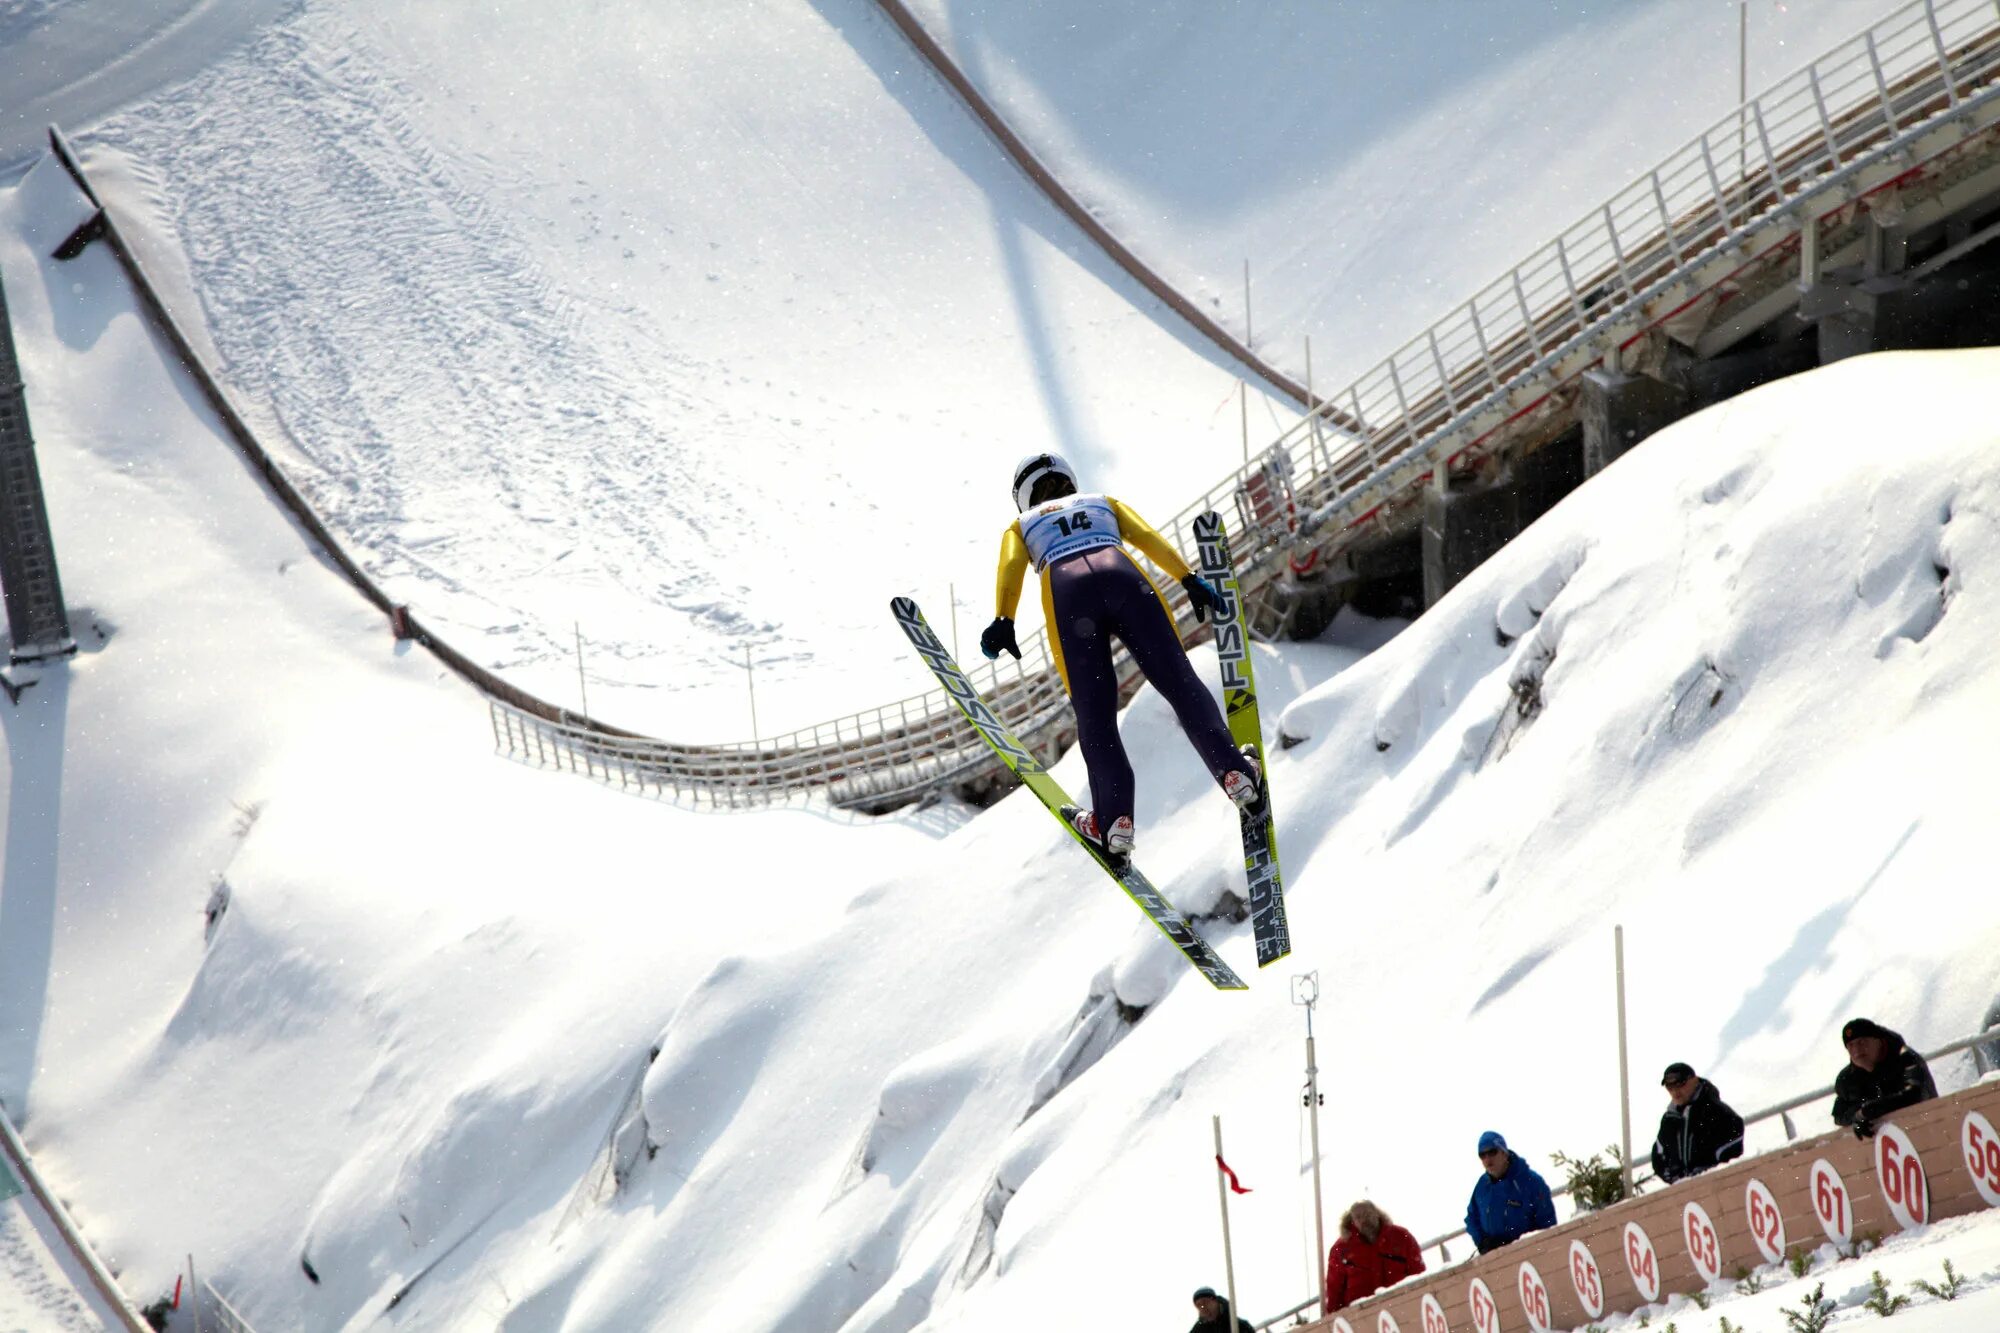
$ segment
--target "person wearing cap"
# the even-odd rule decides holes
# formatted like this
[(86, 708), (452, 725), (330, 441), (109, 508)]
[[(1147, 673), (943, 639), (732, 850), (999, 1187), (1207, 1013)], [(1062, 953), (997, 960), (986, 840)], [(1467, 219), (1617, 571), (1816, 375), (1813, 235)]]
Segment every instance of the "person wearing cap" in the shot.
[(1836, 1124), (1851, 1126), (1859, 1139), (1873, 1136), (1878, 1122), (1894, 1111), (1938, 1096), (1936, 1085), (1924, 1059), (1906, 1044), (1902, 1036), (1865, 1018), (1855, 1018), (1843, 1026), (1841, 1037), (1851, 1062), (1837, 1074), (1832, 1115)]
[(1198, 1315), (1197, 1321), (1191, 1328), (1190, 1333), (1255, 1333), (1250, 1323), (1239, 1316), (1232, 1318), (1229, 1301), (1210, 1287), (1204, 1286), (1195, 1291), (1192, 1299)]
[(1338, 1241), (1330, 1248), (1323, 1301), (1323, 1314), (1330, 1314), (1387, 1287), (1426, 1270), (1419, 1243), (1410, 1231), (1394, 1223), (1384, 1211), (1367, 1199), (1355, 1202), (1340, 1218)]
[(1659, 1133), (1650, 1155), (1655, 1173), (1663, 1182), (1671, 1183), (1702, 1172), (1744, 1154), (1744, 1119), (1724, 1102), (1714, 1084), (1697, 1076), (1690, 1065), (1677, 1061), (1665, 1069), (1661, 1083), (1670, 1097), (1670, 1106), (1662, 1116)]
[(1551, 1192), (1545, 1180), (1517, 1153), (1513, 1152), (1499, 1133), (1489, 1130), (1478, 1139), (1478, 1154), (1485, 1172), (1475, 1185), (1466, 1214), (1466, 1231), (1481, 1254), (1515, 1241), (1526, 1234), (1555, 1226), (1557, 1221)]

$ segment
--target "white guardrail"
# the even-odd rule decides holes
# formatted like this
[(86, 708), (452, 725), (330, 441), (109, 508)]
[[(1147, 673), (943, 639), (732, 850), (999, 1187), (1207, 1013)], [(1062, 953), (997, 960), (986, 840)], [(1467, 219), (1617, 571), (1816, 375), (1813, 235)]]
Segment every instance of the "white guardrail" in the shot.
[(0, 1162), (17, 1177), (81, 1268), (99, 1308), (112, 1316), (118, 1333), (149, 1333), (149, 1328), (118, 1283), (115, 1275), (91, 1246), (65, 1206), (38, 1171), (4, 1106), (0, 1106)]
[[(1337, 394), (1321, 399), (1288, 431), (1162, 526), (1177, 547), (1192, 550), (1192, 519), (1213, 507), (1228, 517), (1246, 596), (1269, 590), (1285, 570), (1281, 556), (1331, 555), (1375, 531), (1444, 473), (1499, 448), (1539, 415), (1556, 410), (1565, 385), (1754, 266), (1797, 245), (1801, 229), (1992, 131), (2000, 111), (2000, 0), (1916, 0), (1734, 110)], [(653, 794), (725, 805), (761, 803), (819, 790), (836, 804), (869, 807), (917, 797), (985, 771), (992, 759), (940, 690), (757, 742), (707, 746), (678, 745), (544, 720), (497, 701), (492, 706), (496, 742), (504, 753)], [(1023, 641), (1024, 662), (975, 665), (968, 674), (997, 711), (1031, 745), (1064, 722), (1066, 707), (1043, 630)]]

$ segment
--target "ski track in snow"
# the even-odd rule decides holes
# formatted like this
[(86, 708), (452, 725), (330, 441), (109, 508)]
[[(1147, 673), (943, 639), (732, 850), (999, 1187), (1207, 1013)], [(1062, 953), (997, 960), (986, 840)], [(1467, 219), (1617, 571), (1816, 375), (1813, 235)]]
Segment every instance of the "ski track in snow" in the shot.
[(48, 1253), (17, 1201), (0, 1202), (0, 1333), (89, 1333), (102, 1327), (84, 1306)]
[[(775, 627), (728, 609), (734, 593), (712, 571), (729, 569), (741, 538), (724, 518), (744, 500), (701, 474), (702, 442), (668, 417), (711, 412), (689, 389), (713, 370), (647, 340), (615, 311), (558, 290), (481, 186), (430, 146), (400, 109), (418, 96), (384, 69), (360, 34), (312, 17), (274, 29), (213, 74), (231, 86), (225, 107), (256, 106), (256, 117), (221, 120), (203, 80), (99, 126), (94, 135), (137, 156), (135, 170), (185, 246), (224, 367), (253, 420), (298, 451), (297, 482), (378, 580), (488, 641), (465, 646), (507, 668), (566, 658), (573, 649), (553, 608), (509, 601), (509, 582), (561, 561), (592, 562), (603, 579), (726, 638), (769, 638)], [(519, 516), (498, 554), (455, 521), (496, 501)], [(470, 584), (452, 548), (476, 544), (486, 576)], [(242, 190), (245, 170), (293, 183), (283, 192)], [(327, 243), (350, 234), (371, 237), (369, 246)], [(345, 336), (361, 325), (378, 335), (366, 341)]]

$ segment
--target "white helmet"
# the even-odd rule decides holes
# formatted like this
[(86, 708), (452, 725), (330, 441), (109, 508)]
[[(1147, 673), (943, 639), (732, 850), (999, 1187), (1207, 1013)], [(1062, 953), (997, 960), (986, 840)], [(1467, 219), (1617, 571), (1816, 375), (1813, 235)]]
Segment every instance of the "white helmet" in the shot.
[(1051, 453), (1039, 453), (1026, 456), (1014, 467), (1013, 488), (1018, 511), (1025, 512), (1030, 506), (1030, 497), (1037, 482), (1050, 475), (1060, 476), (1068, 481), (1073, 491), (1078, 489), (1076, 474), (1067, 461), (1059, 455)]

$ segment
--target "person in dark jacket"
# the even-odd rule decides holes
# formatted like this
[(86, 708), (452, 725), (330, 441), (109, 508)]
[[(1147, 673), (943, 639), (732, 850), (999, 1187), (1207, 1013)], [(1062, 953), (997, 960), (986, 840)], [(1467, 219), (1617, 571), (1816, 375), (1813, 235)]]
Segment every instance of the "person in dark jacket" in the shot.
[(1832, 1116), (1837, 1124), (1851, 1126), (1859, 1139), (1873, 1136), (1878, 1121), (1894, 1111), (1938, 1096), (1936, 1086), (1925, 1060), (1905, 1043), (1901, 1035), (1864, 1018), (1855, 1018), (1842, 1027), (1842, 1039), (1851, 1061), (1836, 1077)]
[(1741, 1116), (1723, 1102), (1714, 1084), (1697, 1076), (1691, 1066), (1678, 1061), (1665, 1069), (1662, 1082), (1672, 1103), (1662, 1117), (1658, 1136), (1650, 1154), (1655, 1174), (1664, 1182), (1673, 1183), (1743, 1155), (1745, 1126)]
[(1197, 1322), (1190, 1328), (1190, 1333), (1255, 1333), (1247, 1319), (1231, 1316), (1229, 1301), (1225, 1297), (1219, 1296), (1213, 1288), (1205, 1286), (1196, 1290), (1192, 1298), (1198, 1315)]
[(1397, 1225), (1377, 1206), (1365, 1200), (1354, 1203), (1340, 1219), (1338, 1240), (1330, 1249), (1322, 1313), (1328, 1314), (1426, 1269), (1419, 1244), (1411, 1232)]
[(1466, 1214), (1466, 1231), (1481, 1254), (1509, 1243), (1526, 1234), (1555, 1226), (1557, 1221), (1549, 1185), (1519, 1155), (1511, 1152), (1501, 1134), (1488, 1130), (1478, 1140), (1479, 1157), (1486, 1173), (1476, 1182)]

